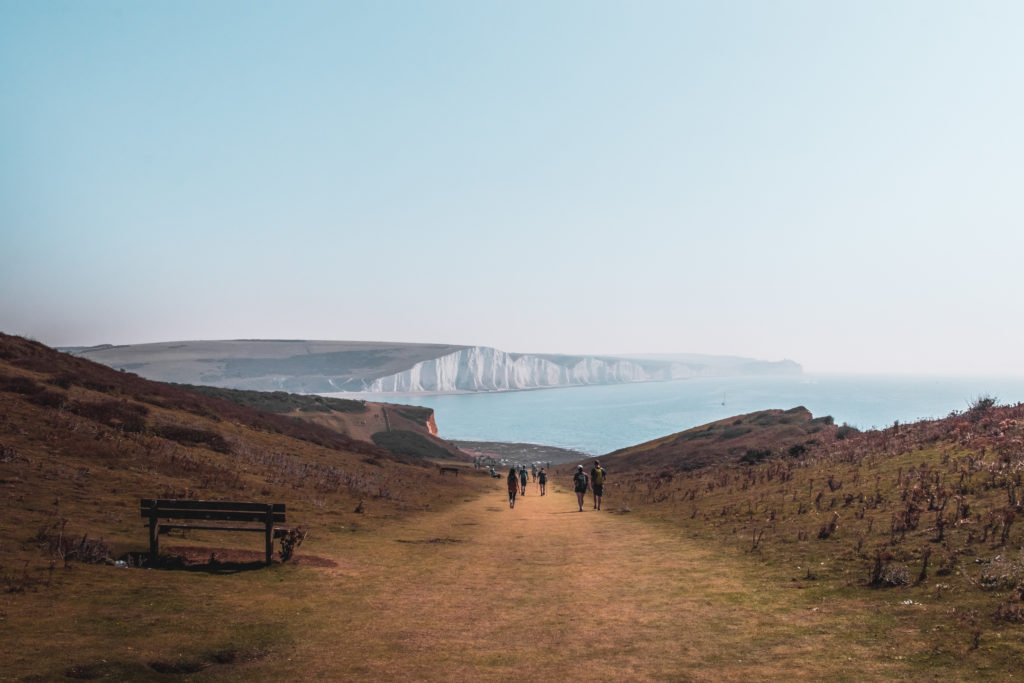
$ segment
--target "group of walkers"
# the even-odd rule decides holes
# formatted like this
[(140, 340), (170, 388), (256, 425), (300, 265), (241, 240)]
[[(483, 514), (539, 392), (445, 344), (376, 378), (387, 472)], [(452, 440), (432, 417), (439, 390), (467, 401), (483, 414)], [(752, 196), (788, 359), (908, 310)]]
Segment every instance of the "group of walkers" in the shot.
[[(526, 488), (528, 481), (527, 469), (524, 467), (517, 468), (513, 466), (510, 469), (507, 478), (510, 508), (514, 508), (517, 494), (526, 495)], [(539, 491), (541, 496), (546, 495), (547, 472), (543, 467), (539, 469), (534, 465), (532, 471), (533, 478), (539, 485)]]
[[(593, 509), (600, 510), (606, 474), (599, 461), (595, 461), (589, 476), (584, 470), (583, 465), (578, 465), (573, 478), (573, 489), (577, 496), (579, 511), (583, 512), (584, 498), (588, 488), (593, 492), (594, 502)], [(509, 469), (507, 481), (510, 508), (514, 508), (517, 495), (526, 495), (527, 471), (525, 467), (518, 468), (514, 466)], [(533, 466), (533, 479), (538, 482), (541, 496), (546, 495), (547, 472), (543, 467), (539, 471)]]
[(605, 482), (606, 472), (601, 466), (599, 461), (595, 460), (593, 468), (591, 469), (589, 477), (585, 471), (583, 465), (578, 465), (573, 480), (573, 486), (576, 494), (580, 512), (583, 512), (584, 496), (589, 486), (593, 494), (594, 502), (593, 509), (600, 510), (603, 493), (603, 486)]

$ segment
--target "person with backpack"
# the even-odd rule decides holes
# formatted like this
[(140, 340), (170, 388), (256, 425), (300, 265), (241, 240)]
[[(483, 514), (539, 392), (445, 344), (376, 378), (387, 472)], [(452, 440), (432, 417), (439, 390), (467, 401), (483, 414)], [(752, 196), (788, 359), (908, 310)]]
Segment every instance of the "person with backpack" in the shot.
[(599, 461), (595, 461), (594, 466), (590, 473), (591, 482), (591, 486), (594, 498), (594, 509), (601, 510), (601, 501), (603, 493), (603, 485), (605, 481), (606, 472), (600, 465)]
[(522, 466), (520, 470), (521, 487), (521, 491), (524, 496), (526, 492), (526, 487), (528, 480), (527, 470), (525, 466)]
[(514, 466), (509, 471), (507, 478), (507, 485), (510, 505), (510, 509), (514, 509), (515, 502), (519, 487), (519, 479)]
[(588, 477), (583, 468), (583, 465), (578, 465), (576, 472), (573, 479), (573, 486), (576, 493), (580, 512), (583, 511), (584, 494), (586, 493), (588, 486)]
[(538, 478), (540, 494), (542, 496), (546, 495), (546, 490), (547, 474), (545, 469), (541, 468), (538, 473)]

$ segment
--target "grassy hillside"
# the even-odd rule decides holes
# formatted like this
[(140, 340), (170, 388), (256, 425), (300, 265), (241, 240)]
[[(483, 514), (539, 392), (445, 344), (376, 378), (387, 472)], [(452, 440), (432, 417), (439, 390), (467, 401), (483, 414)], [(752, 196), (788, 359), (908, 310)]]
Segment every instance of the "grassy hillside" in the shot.
[[(620, 512), (668, 523), (709, 544), (730, 546), (784, 586), (813, 591), (822, 609), (857, 612), (864, 628), (896, 628), (899, 635), (891, 642), (892, 655), (931, 668), (938, 659), (963, 670), (963, 657), (1004, 671), (1024, 653), (1024, 526), (1017, 524), (1024, 510), (1024, 406), (997, 406), (992, 399), (979, 399), (969, 411), (940, 419), (861, 433), (820, 422), (818, 432), (806, 428), (816, 423), (801, 409), (753, 414), (691, 430), (603, 459), (610, 473), (605, 498)], [(791, 415), (807, 434), (787, 433), (766, 424)], [(748, 441), (731, 447), (727, 432), (760, 423), (767, 425), (734, 438)], [(694, 470), (694, 463), (713, 461), (715, 443), (723, 460)], [(744, 448), (759, 454), (751, 459), (739, 455)]]
[[(358, 533), (384, 521), (419, 510), (438, 509), (478, 492), (481, 479), (440, 477), (435, 465), (339, 434), (324, 427), (143, 379), (64, 354), (20, 338), (0, 334), (0, 563), (0, 580), (5, 598), (0, 620), (56, 602), (72, 613), (93, 609), (75, 567), (94, 565), (88, 580), (109, 599), (114, 560), (139, 562), (147, 544), (137, 500), (147, 497), (273, 501), (287, 504), (289, 521), (310, 533), (294, 559), (299, 566), (325, 564), (317, 547), (339, 531)], [(259, 558), (260, 542), (254, 534), (196, 532), (190, 537), (179, 532), (161, 545), (181, 563), (219, 566), (228, 561), (245, 564)], [(4, 645), (9, 653), (17, 651), (18, 638)], [(137, 599), (123, 596), (125, 609)]]
[[(834, 425), (831, 417), (814, 418), (806, 408), (799, 407), (788, 410), (768, 410), (729, 418), (613, 452), (605, 457), (608, 463), (620, 470), (666, 466), (679, 470), (691, 470), (714, 464), (729, 462), (758, 462), (774, 456), (797, 456), (820, 444), (832, 441), (839, 431)], [(851, 431), (849, 427), (844, 427), (843, 434)]]
[[(143, 563), (147, 540), (137, 501), (143, 497), (273, 501), (287, 504), (289, 521), (309, 534), (291, 562), (297, 567), (331, 566), (337, 534), (365, 535), (381, 524), (417, 511), (439, 509), (478, 493), (483, 477), (440, 477), (434, 464), (345, 436), (326, 427), (148, 380), (58, 352), (25, 339), (0, 334), (0, 583), (5, 597), (0, 612), (0, 622), (9, 625), (0, 670), (60, 674), (47, 660), (56, 650), (34, 662), (24, 657), (38, 649), (32, 636), (41, 628), (63, 633), (70, 618), (94, 623), (99, 614), (122, 615), (64, 635), (53, 644), (89, 662), (99, 662), (106, 648), (118, 640), (120, 617), (131, 614), (148, 615), (124, 628), (142, 628), (151, 646), (150, 657), (158, 663), (172, 656), (179, 643), (180, 620), (197, 606), (188, 598), (163, 592), (185, 580), (179, 576), (147, 598), (143, 575), (125, 574), (113, 562)], [(193, 566), (207, 572), (231, 572), (258, 566), (261, 542), (255, 534), (212, 532), (177, 533), (162, 542), (163, 566)], [(285, 625), (245, 627), (238, 639), (251, 657), (265, 640), (288, 639)], [(247, 609), (237, 596), (206, 594), (198, 613)], [(223, 657), (234, 651), (233, 638), (214, 625), (197, 629), (197, 636), (223, 640)], [(250, 589), (268, 601), (272, 595), (258, 586)], [(139, 671), (113, 672), (114, 676), (133, 678)], [(266, 622), (266, 614), (254, 609), (256, 623)], [(163, 603), (156, 613), (141, 604)], [(159, 617), (165, 609), (177, 617)]]
[(281, 391), (255, 391), (230, 389), (218, 387), (181, 384), (180, 386), (188, 391), (218, 398), (266, 412), (281, 414), (297, 413), (332, 413), (330, 412), (361, 414), (367, 412), (367, 401), (333, 398), (316, 395), (293, 394)]
[(433, 410), (425, 407), (276, 392), (247, 391), (204, 386), (180, 385), (190, 391), (223, 399), (230, 402), (316, 424), (357, 440), (374, 443), (394, 453), (416, 458), (435, 460), (468, 460), (470, 456), (451, 443), (437, 437)]

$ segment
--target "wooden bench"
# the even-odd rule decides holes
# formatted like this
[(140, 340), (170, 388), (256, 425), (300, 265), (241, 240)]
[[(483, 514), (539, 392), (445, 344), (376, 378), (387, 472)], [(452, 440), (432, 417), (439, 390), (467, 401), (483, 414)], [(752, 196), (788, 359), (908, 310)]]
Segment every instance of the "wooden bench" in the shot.
[(439, 469), (441, 475), (444, 475), (446, 473), (454, 473), (457, 477), (459, 474), (459, 468), (453, 467), (440, 466)]
[[(159, 553), (159, 534), (171, 529), (215, 530), (260, 532), (265, 533), (266, 565), (270, 566), (273, 550), (273, 538), (286, 535), (291, 529), (275, 526), (285, 521), (285, 505), (277, 503), (236, 502), (161, 499), (140, 499), (141, 517), (149, 519), (150, 558), (155, 559)], [(167, 524), (159, 520), (173, 520)], [(217, 525), (210, 522), (222, 522)]]

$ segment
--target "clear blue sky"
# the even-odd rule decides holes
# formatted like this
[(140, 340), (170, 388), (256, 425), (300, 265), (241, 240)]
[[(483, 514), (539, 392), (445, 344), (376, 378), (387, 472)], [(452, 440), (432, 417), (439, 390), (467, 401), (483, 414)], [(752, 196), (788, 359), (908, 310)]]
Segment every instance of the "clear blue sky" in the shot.
[(0, 0), (0, 330), (58, 346), (223, 338), (312, 338), (476, 344), (523, 352), (603, 353), (696, 352), (798, 360), (810, 371), (1024, 374), (1024, 2), (629, 1), (357, 1), (347, 2)]

